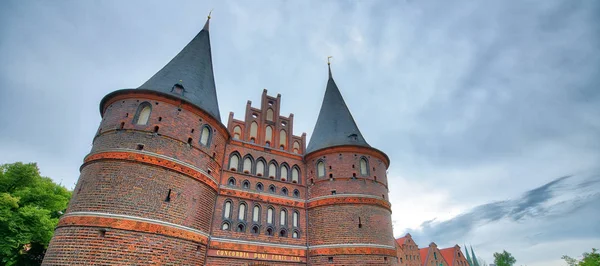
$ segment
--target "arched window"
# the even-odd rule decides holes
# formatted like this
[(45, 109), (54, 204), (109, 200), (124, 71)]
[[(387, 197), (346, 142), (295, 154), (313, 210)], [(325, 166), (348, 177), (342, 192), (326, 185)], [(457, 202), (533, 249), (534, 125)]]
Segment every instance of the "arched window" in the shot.
[(296, 231), (294, 231), (292, 235), (292, 238), (299, 238), (299, 233)]
[(253, 139), (255, 140), (257, 137), (258, 124), (256, 122), (252, 122), (250, 128), (250, 137), (251, 141)]
[(232, 171), (237, 171), (239, 164), (239, 156), (235, 153), (230, 156), (229, 165), (229, 169)]
[(299, 198), (300, 194), (299, 190), (295, 189), (293, 193), (294, 197)]
[(293, 152), (297, 154), (301, 153), (300, 152), (300, 146), (298, 142), (296, 140), (293, 145)]
[(224, 222), (222, 225), (222, 230), (230, 230), (230, 224), (228, 222)]
[(269, 188), (269, 192), (274, 194), (276, 191), (276, 187), (274, 185), (270, 185)]
[(266, 234), (266, 235), (271, 236), (273, 236), (273, 228), (269, 227), (268, 229), (267, 227)]
[(242, 184), (242, 188), (247, 189), (251, 188), (250, 187), (250, 182), (248, 180), (244, 180)]
[(299, 170), (295, 167), (293, 167), (292, 170), (292, 182), (294, 183), (298, 183), (299, 181)]
[(281, 229), (280, 232), (280, 237), (287, 237), (287, 231), (285, 229)]
[(243, 162), (243, 172), (247, 174), (251, 173), (252, 167), (252, 159), (250, 157), (246, 157)]
[(230, 177), (228, 180), (228, 185), (230, 186), (234, 186), (236, 185), (236, 181), (234, 177)]
[(234, 134), (233, 138), (236, 139), (240, 139), (241, 137), (241, 127), (239, 126), (235, 126), (233, 132), (234, 130)]
[(299, 219), (299, 213), (296, 211), (294, 211), (293, 214), (293, 227), (298, 227)]
[(325, 165), (323, 161), (319, 161), (317, 164), (317, 169), (318, 177), (324, 177), (325, 175)]
[(268, 173), (270, 178), (275, 178), (277, 175), (277, 167), (275, 163), (273, 162), (272, 161), (269, 165), (269, 173)]
[(269, 121), (273, 121), (273, 115), (274, 117), (273, 110), (269, 108), (267, 111), (267, 115), (266, 119)]
[(135, 124), (140, 125), (146, 125), (148, 122), (151, 112), (151, 104), (147, 102), (144, 102), (139, 105), (137, 113), (136, 120)]
[(239, 207), (238, 218), (240, 220), (244, 221), (246, 218), (246, 205), (245, 203), (241, 203)]
[(263, 191), (264, 187), (263, 189), (263, 184), (261, 183), (257, 183), (256, 188), (257, 191)]
[(284, 209), (283, 208), (280, 212), (280, 224), (281, 226), (285, 226), (287, 223), (287, 211)]
[(285, 149), (287, 146), (287, 137), (286, 132), (285, 130), (281, 130), (280, 133), (280, 138), (279, 142), (280, 146), (281, 149)]
[(244, 224), (240, 223), (240, 225), (239, 223), (236, 229), (237, 232), (245, 232), (245, 228)]
[(287, 196), (288, 194), (288, 189), (284, 187), (284, 188), (281, 189), (281, 194)]
[(223, 217), (226, 219), (230, 219), (231, 217), (232, 205), (231, 201), (226, 201), (224, 206), (224, 210)]
[(269, 126), (268, 125), (265, 129), (265, 143), (272, 143), (272, 128)]
[(255, 234), (259, 234), (259, 227), (256, 225), (255, 224), (252, 228), (252, 233)]
[(253, 209), (253, 214), (252, 221), (256, 223), (259, 223), (260, 219), (260, 207), (257, 205), (255, 205)]
[(267, 223), (269, 224), (273, 224), (273, 219), (274, 209), (271, 207), (269, 207), (267, 211)]
[(361, 158), (360, 161), (360, 171), (361, 175), (365, 176), (368, 175), (368, 163), (366, 159), (365, 158)]
[(256, 175), (259, 176), (264, 176), (265, 165), (264, 161), (260, 160), (257, 160), (256, 167)]
[(204, 125), (201, 132), (200, 143), (201, 144), (205, 146), (209, 146), (211, 138), (211, 130), (210, 126), (206, 125)]
[(286, 181), (288, 177), (288, 167), (284, 165), (282, 165), (280, 169), (280, 176), (282, 181)]

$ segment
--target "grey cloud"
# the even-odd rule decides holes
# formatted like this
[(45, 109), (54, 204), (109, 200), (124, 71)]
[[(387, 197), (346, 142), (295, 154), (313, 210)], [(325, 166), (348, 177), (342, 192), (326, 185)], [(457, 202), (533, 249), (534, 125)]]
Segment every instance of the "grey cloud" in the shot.
[(439, 222), (435, 220), (426, 221), (417, 229), (407, 229), (417, 240), (424, 244), (433, 241), (442, 245), (452, 245), (467, 239), (473, 241), (481, 247), (490, 241), (494, 241), (493, 236), (473, 237), (469, 235), (481, 227), (496, 226), (506, 223), (519, 227), (527, 228), (533, 226), (532, 230), (516, 237), (511, 241), (520, 241), (524, 238), (536, 243), (545, 240), (565, 240), (577, 237), (600, 237), (600, 206), (596, 205), (600, 197), (600, 184), (597, 174), (593, 175), (588, 174), (580, 176), (564, 176), (525, 192), (519, 197), (515, 199), (493, 202), (477, 206), (472, 209), (449, 220)]

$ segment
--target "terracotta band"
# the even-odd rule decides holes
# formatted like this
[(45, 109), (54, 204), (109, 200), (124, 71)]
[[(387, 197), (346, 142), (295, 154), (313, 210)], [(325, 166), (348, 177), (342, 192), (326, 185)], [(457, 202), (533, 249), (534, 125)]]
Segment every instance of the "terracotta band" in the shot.
[(247, 241), (233, 240), (212, 238), (210, 242), (210, 249), (227, 250), (249, 252), (259, 253), (274, 254), (301, 257), (305, 257), (307, 252), (306, 246), (295, 246), (292, 248), (285, 245), (281, 245), (269, 243), (263, 243), (251, 241)]
[(355, 247), (348, 247), (326, 248), (309, 248), (309, 256), (316, 256), (337, 255), (383, 255), (388, 256), (395, 257), (397, 254), (395, 249), (384, 248), (374, 247)]
[(62, 217), (59, 222), (57, 228), (62, 227), (76, 226), (109, 228), (155, 234), (167, 236), (191, 241), (207, 245), (208, 241), (208, 236), (200, 233), (193, 229), (189, 228), (188, 230), (163, 224), (154, 223), (138, 220), (128, 219), (124, 218), (108, 217), (108, 215), (103, 216), (85, 215), (81, 216), (74, 214)]
[(331, 205), (350, 204), (362, 204), (379, 206), (385, 208), (391, 212), (391, 204), (387, 201), (382, 199), (378, 199), (369, 197), (360, 197), (337, 195), (339, 196), (326, 198), (310, 201), (308, 203), (306, 208), (312, 208)]
[(89, 155), (84, 159), (84, 165), (93, 161), (110, 159), (115, 160), (124, 160), (154, 165), (166, 168), (173, 171), (189, 176), (207, 185), (216, 191), (218, 186), (217, 182), (212, 178), (201, 172), (191, 167), (184, 165), (183, 162), (177, 162), (173, 159), (169, 158), (161, 158), (157, 155), (152, 155), (147, 152), (143, 153), (131, 150), (132, 151), (112, 151), (100, 152)]

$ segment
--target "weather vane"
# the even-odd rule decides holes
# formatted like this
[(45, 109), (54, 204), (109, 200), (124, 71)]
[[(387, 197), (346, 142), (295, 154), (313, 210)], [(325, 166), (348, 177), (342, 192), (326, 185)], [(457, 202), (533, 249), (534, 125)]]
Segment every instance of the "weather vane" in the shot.
[(328, 56), (327, 59), (327, 64), (330, 65), (330, 59), (334, 56)]

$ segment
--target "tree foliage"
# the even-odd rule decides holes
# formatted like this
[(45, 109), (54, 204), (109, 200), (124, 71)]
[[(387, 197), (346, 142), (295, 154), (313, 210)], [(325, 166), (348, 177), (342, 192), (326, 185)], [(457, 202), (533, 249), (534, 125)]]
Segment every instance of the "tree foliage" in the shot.
[(563, 254), (562, 259), (570, 266), (600, 266), (600, 253), (598, 253), (598, 249), (594, 248), (592, 248), (592, 253), (586, 252), (585, 251), (582, 255), (583, 259), (579, 261), (571, 257), (564, 255)]
[(504, 249), (502, 253), (499, 253), (497, 252), (493, 254), (494, 258), (494, 263), (498, 266), (512, 266), (516, 263), (516, 259), (510, 253), (505, 250)]
[(50, 178), (40, 176), (39, 169), (35, 163), (24, 164), (17, 161), (17, 163), (0, 165), (0, 240), (0, 265), (40, 265), (45, 251), (48, 245), (59, 217), (65, 210), (72, 193), (64, 187), (53, 182)]

